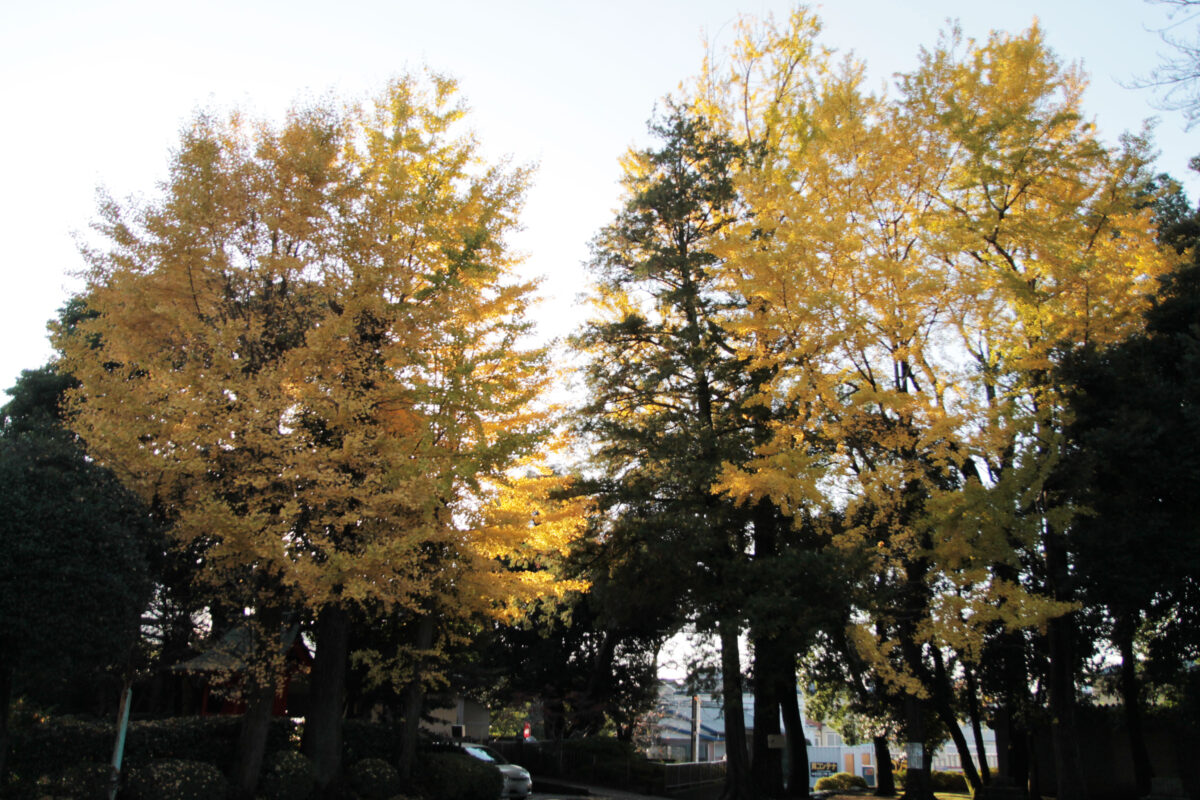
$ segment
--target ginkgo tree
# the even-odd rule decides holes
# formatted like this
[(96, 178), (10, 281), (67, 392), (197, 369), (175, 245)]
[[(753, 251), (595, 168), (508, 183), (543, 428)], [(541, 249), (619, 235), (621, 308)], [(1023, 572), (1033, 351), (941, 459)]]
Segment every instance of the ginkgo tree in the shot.
[(342, 109), (330, 103), (295, 108), (280, 125), (201, 115), (184, 131), (159, 199), (143, 204), (104, 201), (97, 227), (99, 243), (87, 250), (85, 302), (93, 318), (56, 338), (64, 368), (80, 381), (70, 403), (71, 421), (98, 462), (108, 466), (170, 522), (175, 543), (199, 553), (199, 577), (255, 631), (260, 655), (245, 678), (249, 703), (236, 785), (243, 796), (254, 790), (269, 707), (280, 672), (279, 626), (304, 614), (316, 615), (317, 646), (314, 681), (326, 683), (309, 719), (307, 749), (324, 785), (337, 777), (340, 755), (340, 695), (348, 652), (347, 611), (356, 607), (427, 620), (432, 628), (438, 615), (513, 614), (530, 598), (557, 588), (546, 572), (530, 568), (542, 553), (566, 547), (580, 516), (551, 498), (556, 479), (540, 463), (549, 449), (553, 410), (541, 397), (552, 376), (545, 350), (528, 345), (533, 284), (517, 278), (506, 237), (515, 227), (529, 171), (482, 160), (451, 80), (433, 75), (396, 79), (375, 101)]
[[(818, 22), (802, 10), (783, 25), (748, 26), (723, 75), (715, 62), (696, 91), (697, 104), (719, 129), (744, 140), (761, 155), (738, 183), (749, 212), (716, 249), (728, 287), (746, 297), (739, 339), (753, 365), (773, 375), (759, 402), (781, 413), (756, 459), (727, 469), (720, 489), (744, 500), (768, 496), (788, 514), (833, 507), (847, 520), (835, 543), (871, 555), (878, 600), (861, 609), (850, 640), (883, 681), (908, 699), (909, 738), (921, 744), (923, 709), (937, 711), (953, 735), (959, 732), (953, 713), (950, 657), (978, 662), (987, 634), (1031, 628), (1049, 629), (1061, 793), (1079, 789), (1078, 761), (1071, 760), (1069, 631), (1072, 595), (1066, 576), (1062, 536), (1071, 516), (1046, 485), (1062, 433), (1061, 398), (1050, 369), (1063, 350), (1081, 342), (1113, 343), (1135, 328), (1155, 279), (1172, 261), (1156, 244), (1150, 211), (1140, 207), (1148, 158), (1143, 142), (1108, 148), (1081, 114), (1082, 75), (1059, 64), (1036, 29), (977, 42), (949, 34), (900, 80), (896, 98), (864, 91), (862, 67), (852, 60), (836, 62), (817, 44)], [(912, 797), (929, 794), (917, 771), (906, 790)]]

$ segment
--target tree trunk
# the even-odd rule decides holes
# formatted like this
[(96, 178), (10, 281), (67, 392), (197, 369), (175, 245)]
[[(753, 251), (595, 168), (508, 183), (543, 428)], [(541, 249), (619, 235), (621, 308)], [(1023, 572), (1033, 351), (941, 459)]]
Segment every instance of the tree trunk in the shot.
[(566, 733), (566, 715), (565, 704), (561, 697), (551, 697), (543, 700), (541, 705), (542, 727), (542, 740), (558, 742), (564, 740)]
[(1031, 800), (1038, 800), (1042, 797), (1041, 782), (1037, 743), (1037, 735), (1032, 728), (1025, 732), (1024, 742), (1026, 751), (1027, 771), (1027, 782), (1028, 794)]
[(1149, 795), (1151, 789), (1152, 769), (1144, 736), (1139, 682), (1136, 673), (1136, 659), (1133, 643), (1133, 624), (1118, 624), (1115, 636), (1121, 657), (1120, 679), (1121, 691), (1124, 703), (1124, 714), (1129, 736), (1134, 774), (1139, 796)]
[[(1072, 612), (1050, 620), (1048, 626), (1049, 675), (1048, 686), (1048, 697), (1051, 716), (1051, 731), (1057, 779), (1057, 800), (1084, 800), (1087, 796), (1076, 717), (1074, 643), (1076, 614)], [(1073, 599), (1066, 541), (1063, 535), (1048, 528), (1044, 533), (1044, 545), (1047, 574), (1054, 599), (1068, 602)]]
[(349, 647), (349, 615), (345, 609), (331, 604), (321, 609), (317, 622), (316, 637), (316, 652), (312, 671), (309, 713), (306, 718), (301, 748), (302, 752), (312, 762), (317, 786), (321, 794), (328, 794), (340, 779), (342, 767), (343, 727)]
[[(780, 735), (780, 705), (784, 691), (795, 693), (795, 666), (780, 638), (760, 631), (760, 620), (751, 620), (750, 629), (753, 642), (754, 666), (754, 695), (755, 699), (751, 766), (753, 787), (758, 798), (778, 798), (784, 795), (783, 766), (783, 749), (770, 747), (770, 737)], [(753, 510), (754, 552), (756, 562), (770, 563), (779, 556), (778, 529), (776, 508), (766, 499), (758, 501)]]
[(398, 768), (402, 777), (406, 782), (410, 780), (416, 755), (419, 726), (425, 695), (423, 681), (423, 653), (431, 648), (434, 640), (434, 622), (432, 614), (424, 614), (417, 620), (415, 642), (418, 653), (412, 680), (406, 688), (404, 695), (404, 718), (402, 746)]
[(980, 778), (971, 755), (971, 751), (953, 708), (951, 687), (941, 651), (934, 646), (932, 652), (935, 668), (934, 704), (937, 714), (947, 729), (959, 753), (964, 775), (973, 795), (982, 787)]
[(611, 629), (603, 631), (601, 642), (592, 661), (583, 703), (573, 710), (571, 729), (585, 736), (594, 736), (600, 733), (606, 722), (605, 705), (612, 692), (612, 665), (617, 647), (621, 640), (619, 633)]
[(280, 647), (280, 632), (283, 616), (282, 609), (267, 606), (257, 611), (255, 618), (250, 624), (249, 632), (253, 645), (244, 679), (246, 683), (246, 709), (241, 722), (238, 744), (238, 753), (231, 780), (233, 796), (238, 800), (250, 800), (254, 797), (261, 771), (276, 694), (276, 683), (284, 662)]
[(1048, 682), (1049, 703), (1051, 714), (1051, 732), (1057, 780), (1057, 800), (1084, 800), (1087, 796), (1083, 773), (1076, 713), (1074, 673), (1070, 640), (1073, 633), (1074, 613), (1049, 621), (1050, 678)]
[(1016, 785), (1025, 785), (1019, 781), (1014, 769), (1015, 761), (1013, 750), (1014, 737), (1013, 736), (1012, 715), (1010, 707), (1006, 702), (996, 710), (992, 722), (995, 738), (997, 753), (997, 777), (1002, 780), (1006, 778), (1011, 780)]
[(782, 667), (778, 641), (769, 637), (762, 637), (754, 643), (754, 696), (755, 700), (752, 744), (753, 754), (751, 761), (752, 783), (758, 798), (777, 798), (783, 796), (782, 750), (770, 748), (770, 737), (780, 735), (780, 698), (779, 694), (780, 674)]
[(723, 676), (723, 707), (725, 720), (727, 769), (725, 786), (722, 795), (722, 800), (748, 800), (753, 797), (748, 759), (747, 740), (744, 721), (743, 694), (740, 659), (739, 628), (735, 621), (723, 619), (718, 624)]
[(895, 796), (896, 792), (894, 771), (888, 743), (886, 736), (874, 736), (873, 740), (875, 759), (877, 763), (877, 783), (874, 796), (889, 797)]
[(980, 710), (978, 686), (974, 673), (969, 666), (965, 669), (968, 698), (968, 710), (980, 771), (980, 778), (983, 785), (990, 785), (991, 777), (987, 755), (983, 737)]
[[(950, 706), (940, 701), (937, 705), (939, 718), (946, 727), (959, 753), (964, 776), (973, 795), (983, 786), (980, 777), (973, 760), (970, 746)], [(927, 762), (930, 754), (926, 754)]]
[[(983, 662), (998, 665), (999, 681), (999, 704), (993, 724), (996, 735), (997, 753), (997, 776), (1002, 782), (1006, 780), (1013, 786), (1026, 787), (1028, 771), (1027, 749), (1023, 736), (1023, 728), (1019, 723), (1020, 713), (1028, 698), (1029, 672), (1025, 657), (1025, 640), (1023, 634), (1011, 631), (1001, 631), (992, 642), (985, 646)], [(994, 567), (998, 579), (1015, 584), (1021, 579), (1014, 565), (999, 562)], [(1019, 548), (1019, 544), (1011, 539), (1009, 543), (1014, 550)]]
[(276, 692), (273, 682), (268, 681), (264, 684), (260, 682), (247, 691), (247, 706), (241, 724), (238, 742), (238, 754), (232, 775), (233, 795), (238, 800), (251, 800), (255, 795), (264, 757)]
[(792, 797), (805, 798), (809, 797), (809, 775), (807, 745), (795, 682), (795, 654), (789, 653), (787, 661), (789, 665), (788, 673), (791, 677), (787, 691), (784, 691), (782, 681), (780, 687), (780, 701), (788, 749), (788, 771), (786, 783), (787, 796)]
[(925, 747), (926, 741), (924, 713), (923, 703), (914, 695), (908, 694), (904, 696), (905, 725), (907, 742), (919, 749), (920, 763), (914, 763), (915, 754), (910, 749), (907, 765), (903, 800), (935, 800), (931, 786), (928, 754)]
[(0, 657), (0, 786), (5, 786), (9, 741), (10, 715), (12, 699), (13, 679), (13, 668)]

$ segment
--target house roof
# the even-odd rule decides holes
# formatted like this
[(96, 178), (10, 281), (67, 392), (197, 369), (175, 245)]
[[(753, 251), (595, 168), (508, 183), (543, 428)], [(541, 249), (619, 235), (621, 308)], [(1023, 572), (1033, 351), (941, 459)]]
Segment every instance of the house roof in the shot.
[[(247, 660), (254, 652), (254, 643), (249, 629), (244, 626), (239, 626), (231, 629), (221, 636), (210, 648), (191, 658), (171, 666), (170, 671), (197, 673), (236, 672), (245, 669)], [(297, 624), (283, 630), (281, 637), (281, 649), (289, 653), (289, 657), (304, 663), (312, 663), (311, 655), (298, 635), (299, 629)]]

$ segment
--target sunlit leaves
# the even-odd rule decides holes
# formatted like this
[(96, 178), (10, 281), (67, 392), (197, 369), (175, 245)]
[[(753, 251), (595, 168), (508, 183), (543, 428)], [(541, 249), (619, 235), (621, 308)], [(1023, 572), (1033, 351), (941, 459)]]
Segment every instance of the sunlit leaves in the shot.
[(376, 610), (452, 609), (455, 615), (506, 614), (554, 585), (506, 574), (505, 561), (560, 551), (573, 534), (571, 514), (542, 496), (546, 528), (499, 528), (493, 519), (514, 495), (542, 490), (524, 487), (525, 469), (542, 470), (553, 411), (541, 398), (553, 377), (543, 350), (527, 344), (533, 286), (516, 278), (505, 238), (515, 229), (528, 171), (481, 160), (451, 80), (438, 76), (397, 78), (378, 98), (359, 106), (314, 105), (293, 110), (281, 125), (199, 116), (182, 136), (160, 197), (144, 205), (106, 201), (97, 228), (108, 246), (90, 251), (86, 304), (97, 317), (57, 336), (66, 367), (81, 380), (72, 402), (73, 422), (93, 453), (172, 520), (175, 540), (200, 551), (203, 577), (236, 604), (318, 608), (329, 603), (369, 605)]
[[(743, 499), (769, 497), (789, 515), (824, 509), (844, 514), (847, 526), (834, 543), (870, 553), (877, 575), (923, 582), (931, 604), (926, 624), (914, 629), (919, 640), (978, 655), (978, 638), (989, 625), (1037, 626), (1070, 608), (996, 575), (1000, 565), (1018, 574), (1044, 531), (1067, 526), (1072, 509), (1048, 505), (1041, 494), (1058, 445), (1060, 399), (1049, 370), (1069, 346), (1116, 342), (1135, 329), (1156, 279), (1174, 260), (1155, 244), (1151, 212), (1140, 199), (1148, 160), (1145, 141), (1130, 137), (1120, 149), (1105, 145), (1081, 111), (1082, 74), (1062, 66), (1045, 46), (1040, 29), (966, 42), (953, 30), (900, 79), (895, 97), (867, 92), (858, 64), (835, 60), (815, 43), (818, 23), (801, 11), (783, 25), (751, 26), (726, 65), (710, 66), (696, 102), (718, 129), (734, 132), (753, 146), (757, 159), (741, 172), (739, 188), (750, 213), (714, 247), (727, 290), (745, 298), (746, 312), (735, 325), (742, 354), (773, 376), (757, 402), (773, 411), (772, 435), (750, 463), (725, 468), (721, 489)], [(868, 648), (881, 669), (890, 661), (880, 641)], [(897, 674), (888, 680), (908, 690), (907, 679)]]

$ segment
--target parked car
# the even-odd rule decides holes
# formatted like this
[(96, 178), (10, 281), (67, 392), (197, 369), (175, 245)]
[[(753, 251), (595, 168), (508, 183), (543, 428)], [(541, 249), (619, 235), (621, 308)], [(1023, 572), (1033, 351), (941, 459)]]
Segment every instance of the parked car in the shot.
[(508, 761), (502, 754), (487, 746), (468, 742), (458, 742), (453, 745), (454, 750), (460, 751), (466, 755), (495, 766), (502, 773), (503, 783), (501, 797), (517, 800), (523, 800), (532, 792), (532, 781), (530, 773), (522, 767)]

